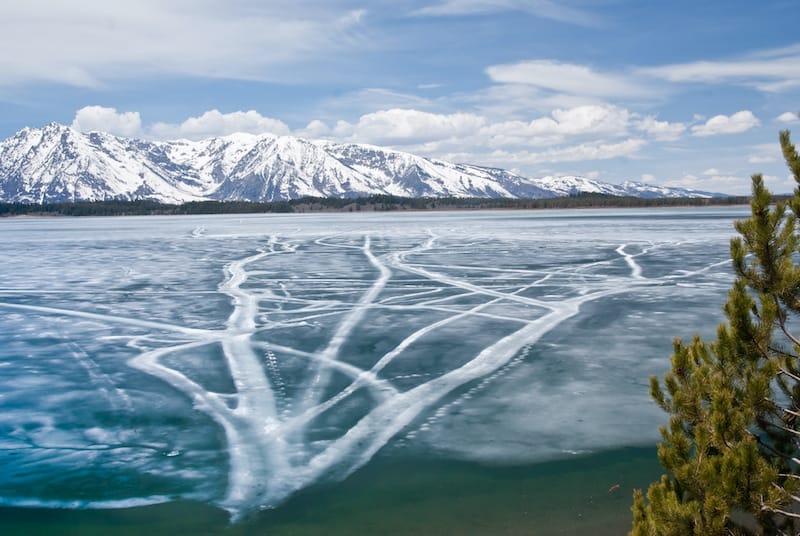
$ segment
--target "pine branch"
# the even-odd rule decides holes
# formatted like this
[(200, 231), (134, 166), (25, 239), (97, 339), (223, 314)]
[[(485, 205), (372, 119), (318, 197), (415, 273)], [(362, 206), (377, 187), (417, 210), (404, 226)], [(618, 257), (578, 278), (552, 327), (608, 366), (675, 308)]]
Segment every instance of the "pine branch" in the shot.
[(762, 511), (774, 513), (778, 514), (794, 519), (800, 519), (800, 514), (789, 512), (775, 507), (771, 507), (764, 505), (761, 509)]
[(781, 366), (779, 369), (779, 374), (782, 374), (787, 376), (791, 378), (796, 381), (800, 382), (800, 376), (798, 376), (790, 372)]

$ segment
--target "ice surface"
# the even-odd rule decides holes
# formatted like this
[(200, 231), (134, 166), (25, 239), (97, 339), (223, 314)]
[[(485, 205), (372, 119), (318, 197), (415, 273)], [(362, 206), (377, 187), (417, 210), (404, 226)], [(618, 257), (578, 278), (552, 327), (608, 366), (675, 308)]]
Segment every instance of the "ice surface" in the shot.
[(647, 378), (666, 369), (672, 336), (713, 335), (731, 279), (727, 248), (734, 218), (745, 214), (737, 208), (727, 209), (229, 216), (0, 220), (3, 262), (0, 266), (0, 499), (5, 504), (101, 507), (189, 498), (217, 503), (237, 515), (278, 504), (296, 491), (321, 480), (343, 478), (378, 454), (400, 457), (417, 453), (503, 463), (562, 457), (592, 450), (652, 442), (662, 416), (648, 399)]

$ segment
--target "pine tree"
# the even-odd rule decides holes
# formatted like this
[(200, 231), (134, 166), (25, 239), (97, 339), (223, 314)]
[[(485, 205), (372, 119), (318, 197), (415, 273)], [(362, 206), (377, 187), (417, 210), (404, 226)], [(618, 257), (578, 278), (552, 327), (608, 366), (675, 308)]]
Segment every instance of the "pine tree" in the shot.
[(632, 536), (671, 535), (677, 536), (700, 535), (800, 534), (800, 376), (800, 340), (797, 335), (800, 298), (800, 159), (787, 130), (779, 135), (783, 154), (798, 186), (789, 202), (774, 203), (761, 175), (752, 176), (751, 217), (735, 223), (739, 236), (731, 240), (731, 257), (736, 278), (724, 308), (727, 322), (718, 328), (716, 341), (707, 344), (697, 337), (688, 345), (676, 339), (670, 367), (662, 383), (651, 377), (651, 396), (670, 417), (669, 424), (660, 428), (663, 440), (658, 447), (659, 461), (669, 474), (649, 486), (646, 501), (639, 489), (634, 494)]

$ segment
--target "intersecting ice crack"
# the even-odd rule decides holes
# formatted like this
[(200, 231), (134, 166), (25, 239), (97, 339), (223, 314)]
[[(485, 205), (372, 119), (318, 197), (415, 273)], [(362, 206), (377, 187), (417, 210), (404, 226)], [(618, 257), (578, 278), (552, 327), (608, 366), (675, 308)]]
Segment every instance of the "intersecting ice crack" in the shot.
[[(637, 260), (659, 248), (659, 244), (637, 245), (638, 253), (630, 253), (631, 244), (619, 244), (614, 258), (546, 270), (532, 270), (452, 265), (421, 261), (436, 251), (438, 237), (429, 231), (429, 236), (409, 248), (376, 254), (370, 234), (355, 237), (326, 236), (313, 241), (314, 246), (335, 253), (363, 256), (375, 276), (365, 289), (356, 281), (349, 293), (361, 292), (351, 303), (330, 292), (322, 297), (295, 294), (285, 281), (276, 281), (272, 290), (265, 285), (271, 260), (297, 255), (303, 241), (270, 237), (262, 250), (228, 264), (218, 291), (228, 297), (233, 307), (223, 330), (201, 329), (139, 319), (31, 305), (0, 303), (0, 307), (41, 314), (70, 316), (152, 330), (153, 334), (131, 336), (127, 344), (141, 352), (128, 365), (163, 381), (192, 400), (195, 409), (208, 415), (224, 430), (229, 462), (227, 493), (216, 502), (237, 517), (261, 508), (275, 506), (296, 491), (328, 475), (346, 476), (369, 461), (386, 443), (421, 417), (439, 407), (446, 396), (468, 383), (485, 379), (511, 362), (520, 351), (578, 312), (582, 305), (594, 300), (654, 285), (669, 285), (725, 263), (713, 263), (701, 269), (648, 278)], [(439, 374), (398, 375), (396, 379), (415, 379), (413, 386), (403, 389), (382, 373), (428, 335), (472, 317), (515, 322), (517, 328), (476, 350), (473, 356)], [(438, 318), (408, 333), (389, 350), (373, 357), (369, 367), (349, 363), (341, 352), (373, 311), (436, 311)], [(165, 356), (215, 345), (219, 346), (236, 391), (232, 393), (215, 392), (165, 362)], [(314, 441), (309, 438), (313, 424), (358, 393), (369, 393), (370, 404), (351, 425), (333, 437)], [(316, 351), (303, 350), (270, 336), (273, 330), (333, 318), (338, 319), (326, 344)], [(281, 359), (304, 359), (307, 370), (296, 394), (290, 394)], [(534, 312), (531, 318), (492, 312), (502, 305), (521, 305)], [(547, 285), (550, 297), (530, 297), (532, 289)], [(492, 274), (491, 285), (484, 279), (468, 277), (470, 270)], [(276, 319), (291, 306), (293, 319)], [(175, 338), (164, 346), (165, 333), (172, 333)], [(196, 239), (208, 239), (208, 234), (194, 233)], [(344, 383), (333, 381), (334, 377), (347, 378)], [(413, 285), (403, 277), (417, 277)], [(618, 270), (627, 265), (628, 274)]]

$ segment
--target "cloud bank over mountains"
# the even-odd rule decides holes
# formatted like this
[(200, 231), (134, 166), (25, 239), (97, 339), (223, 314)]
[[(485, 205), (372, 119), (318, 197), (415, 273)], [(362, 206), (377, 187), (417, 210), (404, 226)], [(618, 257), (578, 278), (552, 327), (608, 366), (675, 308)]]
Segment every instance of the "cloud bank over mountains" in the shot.
[(685, 136), (706, 137), (744, 132), (761, 124), (752, 111), (746, 110), (727, 115), (718, 115), (693, 125), (663, 121), (652, 115), (643, 115), (612, 105), (589, 104), (565, 109), (559, 108), (529, 121), (513, 120), (492, 121), (490, 117), (473, 113), (442, 114), (411, 109), (396, 108), (364, 114), (352, 123), (342, 120), (332, 124), (316, 119), (303, 127), (292, 129), (280, 119), (266, 117), (254, 110), (224, 113), (215, 109), (177, 123), (143, 123), (140, 113), (93, 105), (77, 110), (71, 127), (83, 132), (98, 131), (124, 136), (158, 140), (188, 139), (197, 140), (236, 133), (290, 135), (304, 138), (378, 145), (447, 160), (521, 169), (538, 164), (601, 160), (638, 156), (648, 144), (676, 141)]

